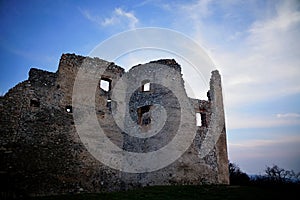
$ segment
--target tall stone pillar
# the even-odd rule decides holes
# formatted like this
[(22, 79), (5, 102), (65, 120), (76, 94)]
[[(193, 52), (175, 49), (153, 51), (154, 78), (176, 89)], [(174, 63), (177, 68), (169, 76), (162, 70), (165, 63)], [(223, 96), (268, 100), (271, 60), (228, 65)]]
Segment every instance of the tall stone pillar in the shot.
[(222, 89), (221, 77), (218, 71), (216, 69), (212, 74), (210, 81), (210, 90), (209, 94), (210, 98), (212, 111), (211, 120), (211, 129), (212, 133), (215, 137), (217, 158), (218, 172), (218, 182), (221, 184), (229, 184), (229, 176), (228, 163), (227, 144), (226, 137), (225, 118), (223, 102)]

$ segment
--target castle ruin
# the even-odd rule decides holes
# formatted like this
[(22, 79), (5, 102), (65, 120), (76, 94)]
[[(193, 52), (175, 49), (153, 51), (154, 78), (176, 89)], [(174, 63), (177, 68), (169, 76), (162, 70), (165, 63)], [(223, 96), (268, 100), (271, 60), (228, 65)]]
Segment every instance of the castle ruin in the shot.
[[(221, 78), (218, 71), (212, 72), (208, 94), (208, 100), (201, 100), (189, 98), (185, 91), (180, 66), (175, 60), (167, 59), (154, 61), (132, 67), (128, 72), (113, 63), (96, 58), (92, 58), (71, 54), (63, 54), (60, 59), (58, 70), (54, 73), (32, 68), (29, 73), (29, 78), (8, 91), (4, 96), (0, 97), (0, 180), (3, 189), (20, 191), (32, 195), (45, 195), (84, 192), (96, 192), (113, 191), (153, 185), (212, 184), (229, 184), (229, 179), (225, 121), (222, 95)], [(76, 128), (81, 123), (74, 120), (75, 110), (73, 93), (77, 75), (83, 64), (92, 69), (103, 69), (103, 73), (98, 79), (94, 99), (95, 104), (93, 108), (97, 121), (105, 134), (115, 146), (127, 152), (144, 153), (157, 151), (165, 146), (180, 132), (183, 137), (195, 136), (185, 152), (171, 163), (166, 166), (145, 172), (133, 173), (135, 169), (121, 170), (115, 169), (104, 164), (97, 159), (79, 135)], [(122, 107), (126, 110), (121, 126), (116, 120), (117, 113)], [(181, 104), (186, 104), (186, 118), (189, 122), (181, 126), (185, 129), (180, 129), (183, 113)], [(134, 134), (146, 135), (145, 137), (135, 137), (123, 130), (130, 131)], [(128, 165), (129, 161), (124, 160), (120, 165)], [(159, 81), (171, 87), (166, 87), (161, 84), (155, 84)], [(125, 77), (122, 84), (117, 84)], [(159, 131), (151, 134), (154, 129)], [(146, 138), (148, 133), (153, 135)], [(201, 121), (197, 122), (197, 115)]]

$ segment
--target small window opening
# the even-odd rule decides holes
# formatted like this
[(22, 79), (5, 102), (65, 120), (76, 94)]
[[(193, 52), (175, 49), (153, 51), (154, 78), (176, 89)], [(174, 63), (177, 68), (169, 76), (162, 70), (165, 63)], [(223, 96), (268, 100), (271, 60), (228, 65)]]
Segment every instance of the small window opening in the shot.
[(111, 87), (111, 80), (107, 78), (101, 78), (100, 83), (100, 88), (107, 92), (110, 91)]
[(66, 106), (65, 108), (66, 112), (71, 113), (72, 113), (72, 106)]
[(150, 81), (148, 80), (146, 80), (142, 82), (142, 91), (145, 92), (150, 91)]
[(30, 100), (30, 106), (35, 107), (40, 107), (40, 102), (35, 98), (34, 98)]
[(201, 114), (200, 113), (196, 113), (196, 125), (198, 126), (202, 126)]
[(207, 127), (206, 114), (207, 113), (199, 113), (201, 114), (201, 118), (202, 126)]
[(112, 100), (111, 99), (107, 99), (107, 103), (106, 105), (110, 110), (111, 108), (111, 104)]
[(143, 125), (147, 125), (151, 123), (151, 119), (150, 112), (151, 106), (149, 105), (147, 106), (143, 106), (137, 109), (139, 110), (137, 110), (138, 116), (138, 124)]

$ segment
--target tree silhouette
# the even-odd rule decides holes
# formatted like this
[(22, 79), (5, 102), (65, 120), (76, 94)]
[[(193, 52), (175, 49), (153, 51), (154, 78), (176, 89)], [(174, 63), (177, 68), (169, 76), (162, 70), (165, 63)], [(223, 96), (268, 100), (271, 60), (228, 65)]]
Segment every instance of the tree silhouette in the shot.
[(240, 170), (239, 166), (234, 163), (229, 163), (229, 172), (230, 184), (233, 185), (245, 185), (249, 184), (250, 179), (248, 175)]
[(296, 174), (293, 170), (286, 170), (277, 166), (278, 165), (274, 165), (271, 167), (267, 167), (265, 171), (266, 175), (266, 177), (269, 181), (277, 184), (286, 183), (300, 183), (300, 173)]

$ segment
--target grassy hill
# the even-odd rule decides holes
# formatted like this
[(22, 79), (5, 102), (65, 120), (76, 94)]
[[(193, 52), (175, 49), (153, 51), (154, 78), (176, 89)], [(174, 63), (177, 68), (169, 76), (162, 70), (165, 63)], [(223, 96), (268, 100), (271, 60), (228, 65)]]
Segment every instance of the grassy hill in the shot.
[(66, 200), (70, 199), (75, 200), (83, 199), (88, 200), (114, 200), (118, 199), (131, 200), (139, 199), (156, 200), (191, 200), (195, 199), (208, 200), (220, 199), (224, 200), (231, 199), (259, 200), (274, 199), (292, 199), (298, 196), (300, 189), (299, 185), (272, 186), (226, 186), (207, 185), (203, 186), (156, 186), (143, 188), (127, 191), (107, 193), (95, 194), (87, 194), (83, 193), (79, 194), (66, 195), (43, 197), (36, 197), (31, 199), (38, 200), (58, 200), (62, 199)]

